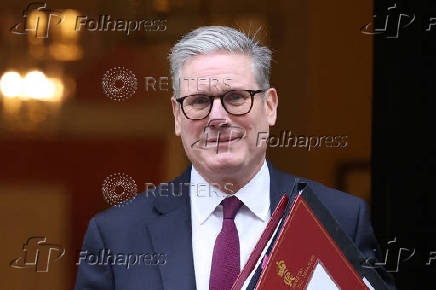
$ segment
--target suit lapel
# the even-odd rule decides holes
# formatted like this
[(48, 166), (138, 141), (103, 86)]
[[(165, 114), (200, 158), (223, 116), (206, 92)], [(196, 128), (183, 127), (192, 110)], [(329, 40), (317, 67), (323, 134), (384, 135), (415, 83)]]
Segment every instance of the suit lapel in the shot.
[[(159, 195), (154, 204), (154, 209), (159, 213), (159, 217), (152, 223), (147, 225), (155, 252), (162, 254), (166, 254), (167, 263), (159, 267), (162, 279), (163, 288), (168, 290), (173, 289), (196, 289), (195, 273), (193, 261), (192, 242), (192, 234), (191, 211), (189, 195), (191, 166), (189, 166), (187, 170), (179, 177), (172, 181), (174, 185), (174, 195), (171, 185), (168, 190), (168, 194), (164, 193)], [(270, 177), (270, 203), (271, 213), (275, 210), (282, 195), (285, 193), (292, 198), (291, 193), (297, 179), (293, 176), (282, 172), (273, 167), (269, 161), (267, 161)]]
[(296, 179), (293, 175), (287, 174), (278, 170), (267, 160), (268, 167), (270, 176), (270, 203), (271, 215), (277, 206), (279, 201), (285, 192), (290, 198), (290, 203), (292, 203), (295, 196), (291, 196), (293, 189), (295, 185)]
[(174, 194), (170, 184), (168, 192), (168, 196), (159, 195), (154, 204), (154, 209), (158, 212), (159, 216), (154, 222), (147, 225), (148, 230), (150, 234), (153, 246), (156, 253), (166, 254), (167, 263), (159, 267), (162, 279), (163, 289), (196, 289), (195, 274), (193, 262), (191, 216), (189, 193), (190, 185), (189, 187), (191, 167), (189, 167), (183, 174), (172, 182), (174, 185)]

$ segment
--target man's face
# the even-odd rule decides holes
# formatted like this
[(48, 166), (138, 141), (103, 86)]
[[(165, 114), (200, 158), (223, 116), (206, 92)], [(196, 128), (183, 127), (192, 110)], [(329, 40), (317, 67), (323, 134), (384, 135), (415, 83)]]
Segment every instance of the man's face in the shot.
[[(184, 148), (189, 159), (199, 172), (208, 175), (215, 174), (220, 177), (226, 177), (239, 172), (243, 169), (259, 167), (265, 156), (266, 148), (266, 142), (258, 142), (258, 132), (269, 132), (269, 126), (275, 125), (278, 101), (275, 89), (268, 89), (265, 93), (255, 94), (252, 108), (248, 114), (238, 116), (227, 113), (223, 107), (220, 98), (215, 98), (209, 116), (200, 120), (187, 119), (183, 113), (178, 103), (172, 98), (173, 111), (175, 118), (175, 134), (181, 137)], [(212, 54), (195, 56), (191, 58), (183, 65), (180, 78), (180, 88), (179, 97), (198, 94), (207, 95), (219, 95), (230, 90), (258, 90), (267, 88), (259, 88), (254, 75), (251, 57), (243, 54), (230, 54), (226, 52), (217, 52)]]

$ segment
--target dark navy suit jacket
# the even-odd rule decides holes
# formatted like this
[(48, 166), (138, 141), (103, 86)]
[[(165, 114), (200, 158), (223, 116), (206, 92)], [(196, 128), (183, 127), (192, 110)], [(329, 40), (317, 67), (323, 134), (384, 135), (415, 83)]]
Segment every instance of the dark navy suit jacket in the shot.
[[(171, 182), (168, 188), (158, 188), (153, 192), (148, 191), (140, 194), (132, 201), (123, 206), (110, 208), (91, 219), (83, 243), (76, 283), (76, 290), (97, 289), (137, 290), (142, 289), (164, 290), (196, 289), (192, 247), (191, 213), (189, 196), (191, 165), (184, 173)], [(322, 203), (326, 206), (345, 232), (354, 242), (365, 257), (374, 257), (374, 251), (378, 246), (370, 223), (368, 206), (363, 200), (312, 181), (305, 180)], [(271, 212), (275, 209), (283, 193), (290, 194), (295, 182), (295, 177), (278, 170), (268, 162), (270, 177), (270, 190)], [(121, 254), (119, 260), (102, 256), (103, 249), (109, 249), (111, 253)], [(380, 269), (380, 273), (391, 289), (396, 289), (390, 277)], [(131, 259), (127, 270), (126, 260)], [(156, 254), (153, 258), (150, 254)], [(101, 259), (97, 261), (99, 254)]]

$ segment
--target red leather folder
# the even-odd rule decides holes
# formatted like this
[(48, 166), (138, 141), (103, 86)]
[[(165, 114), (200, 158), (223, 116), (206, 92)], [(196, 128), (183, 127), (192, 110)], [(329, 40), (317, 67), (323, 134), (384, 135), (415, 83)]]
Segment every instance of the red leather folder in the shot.
[[(311, 189), (306, 186), (301, 193), (296, 195), (291, 207), (286, 208), (289, 198), (284, 194), (256, 246), (234, 284), (231, 290), (240, 290), (258, 263), (257, 275), (253, 274), (249, 285), (255, 285), (252, 289), (260, 290), (267, 289), (306, 289), (314, 274), (315, 268), (321, 266), (338, 289), (371, 289), (364, 283), (364, 279), (375, 289), (386, 289), (384, 282), (373, 269), (363, 267), (361, 262), (365, 260), (358, 249), (343, 231), (329, 212), (318, 199)], [(261, 254), (277, 227), (278, 231), (271, 243), (269, 251), (262, 257)], [(263, 259), (261, 264), (258, 260)], [(278, 225), (282, 217), (282, 222)]]
[(257, 261), (260, 257), (263, 250), (272, 236), (274, 231), (283, 215), (288, 204), (289, 200), (288, 195), (284, 194), (279, 202), (277, 207), (271, 216), (266, 228), (262, 234), (254, 249), (250, 255), (243, 269), (240, 273), (232, 288), (233, 289), (241, 289), (245, 281), (253, 270)]

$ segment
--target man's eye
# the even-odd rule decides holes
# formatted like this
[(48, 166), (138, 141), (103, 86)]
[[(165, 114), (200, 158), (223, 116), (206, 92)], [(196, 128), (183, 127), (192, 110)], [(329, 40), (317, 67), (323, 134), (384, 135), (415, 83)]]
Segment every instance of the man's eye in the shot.
[(209, 103), (209, 99), (206, 97), (198, 97), (194, 99), (191, 104), (196, 105), (201, 105)]
[(232, 94), (231, 96), (230, 94), (229, 101), (235, 101), (243, 99), (243, 96), (239, 94)]
[(243, 105), (241, 104), (245, 103), (246, 97), (243, 95), (239, 93), (232, 93), (234, 94), (230, 94), (225, 97), (225, 102), (230, 104), (233, 105)]

